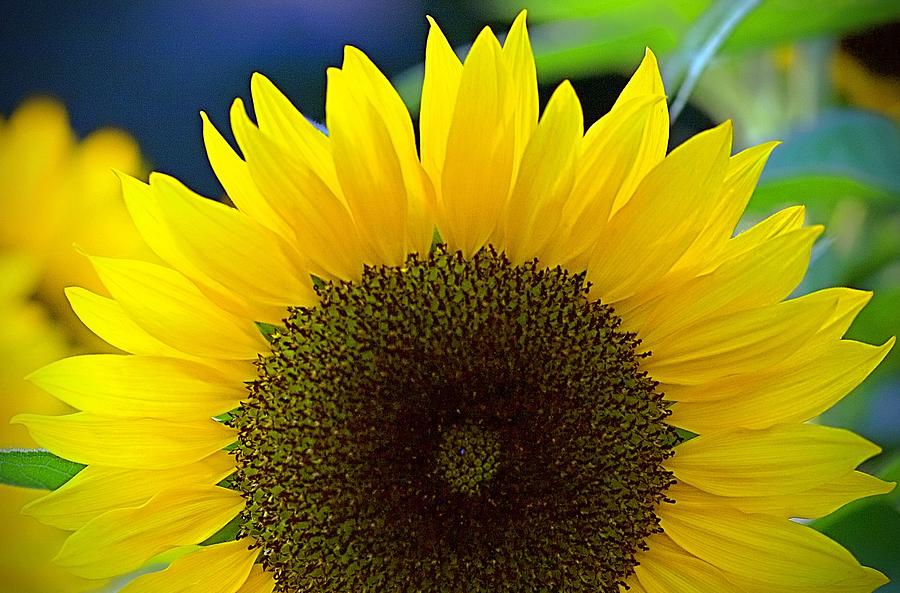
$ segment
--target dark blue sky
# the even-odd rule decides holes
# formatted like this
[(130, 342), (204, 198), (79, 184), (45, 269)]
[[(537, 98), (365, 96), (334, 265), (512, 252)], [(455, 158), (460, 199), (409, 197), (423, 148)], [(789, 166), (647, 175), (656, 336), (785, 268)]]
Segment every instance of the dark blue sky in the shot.
[(68, 106), (75, 129), (81, 134), (108, 123), (123, 127), (136, 136), (153, 168), (173, 174), (208, 196), (220, 192), (206, 162), (201, 143), (199, 110), (206, 110), (218, 127), (227, 129), (227, 112), (233, 97), (249, 98), (249, 75), (260, 70), (277, 83), (311, 117), (322, 118), (325, 67), (339, 64), (343, 45), (350, 42), (367, 52), (389, 74), (421, 61), (427, 29), (423, 4), (410, 0), (351, 1), (341, 0), (262, 0), (251, 3), (212, 0), (141, 2), (80, 1), (66, 2), (43, 0), (5, 3), (0, 28), (0, 113), (8, 115), (23, 98), (38, 93), (61, 98)]

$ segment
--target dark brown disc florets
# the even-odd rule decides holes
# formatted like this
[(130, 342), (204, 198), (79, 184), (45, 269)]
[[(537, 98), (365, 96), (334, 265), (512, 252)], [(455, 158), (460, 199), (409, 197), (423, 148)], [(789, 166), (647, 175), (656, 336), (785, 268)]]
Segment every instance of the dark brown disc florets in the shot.
[(655, 383), (640, 370), (636, 336), (619, 330), (620, 320), (609, 306), (587, 300), (583, 279), (562, 269), (543, 269), (535, 262), (515, 266), (489, 247), (469, 259), (438, 246), (426, 257), (411, 256), (404, 267), (369, 267), (359, 281), (320, 284), (318, 306), (292, 309), (284, 325), (271, 335), (272, 353), (259, 359), (259, 376), (232, 424), (239, 430), (235, 483), (247, 500), (241, 535), (253, 536), (262, 548), (261, 561), (275, 576), (278, 591), (453, 593), (558, 591), (614, 593), (634, 569), (634, 555), (659, 528), (655, 510), (672, 478), (661, 466), (677, 441), (674, 431), (665, 424), (666, 409)]

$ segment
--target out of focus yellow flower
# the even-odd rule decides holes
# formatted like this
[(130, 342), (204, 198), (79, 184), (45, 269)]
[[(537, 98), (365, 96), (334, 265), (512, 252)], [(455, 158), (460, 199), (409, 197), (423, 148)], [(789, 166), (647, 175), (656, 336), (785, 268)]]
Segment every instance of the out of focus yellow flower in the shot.
[(869, 69), (856, 58), (846, 51), (842, 50), (835, 53), (831, 65), (832, 77), (836, 88), (849, 102), (864, 108), (882, 113), (896, 120), (900, 120), (900, 79), (874, 72)]
[[(63, 289), (70, 285), (101, 286), (86, 258), (72, 246), (77, 244), (89, 252), (116, 255), (140, 254), (141, 244), (122, 202), (114, 169), (137, 175), (143, 169), (136, 141), (120, 130), (106, 129), (94, 132), (79, 142), (71, 129), (65, 107), (50, 99), (33, 99), (24, 103), (9, 119), (0, 121), (0, 324), (0, 447), (35, 447), (24, 428), (8, 424), (11, 417), (24, 409), (40, 408), (49, 413), (64, 411), (60, 403), (23, 379), (28, 373), (61, 356), (87, 350), (110, 349), (83, 328), (66, 303)], [(94, 589), (98, 584), (78, 579), (49, 563), (66, 533), (43, 526), (18, 512), (22, 505), (42, 494), (38, 491), (0, 486), (0, 537), (4, 543), (0, 559), (0, 593), (64, 593)]]

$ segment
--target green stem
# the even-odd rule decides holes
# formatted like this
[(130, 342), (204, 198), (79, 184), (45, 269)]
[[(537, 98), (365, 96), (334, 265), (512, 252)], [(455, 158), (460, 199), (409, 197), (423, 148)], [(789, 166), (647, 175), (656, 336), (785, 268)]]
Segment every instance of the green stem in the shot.
[[(686, 104), (698, 80), (720, 48), (740, 22), (755, 8), (759, 5), (760, 0), (738, 0), (733, 3), (733, 8), (727, 12), (725, 16), (699, 49), (695, 57), (690, 62), (685, 76), (670, 109), (670, 122), (674, 123)], [(717, 10), (714, 6), (712, 10)]]

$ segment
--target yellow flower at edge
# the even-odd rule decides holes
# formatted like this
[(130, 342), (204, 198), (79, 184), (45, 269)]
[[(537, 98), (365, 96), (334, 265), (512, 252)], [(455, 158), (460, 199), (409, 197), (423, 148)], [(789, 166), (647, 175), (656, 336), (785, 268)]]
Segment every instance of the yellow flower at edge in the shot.
[(882, 113), (896, 121), (900, 119), (900, 79), (887, 75), (881, 75), (868, 69), (862, 62), (845, 50), (838, 50), (833, 55), (830, 66), (832, 79), (837, 90), (851, 103), (870, 110)]
[[(117, 130), (99, 130), (79, 143), (74, 136), (63, 105), (48, 99), (30, 99), (7, 120), (0, 120), (0, 269), (0, 356), (3, 362), (0, 371), (0, 447), (34, 447), (24, 427), (8, 423), (14, 415), (25, 410), (61, 413), (72, 409), (23, 379), (27, 374), (60, 357), (108, 346), (84, 329), (65, 302), (64, 286), (75, 283), (102, 289), (94, 271), (72, 245), (81, 239), (85, 248), (107, 254), (134, 255), (140, 239), (124, 208), (113, 168), (139, 175), (141, 168), (137, 146), (131, 138)], [(22, 505), (42, 495), (40, 491), (0, 486), (0, 532), (4, 545), (0, 560), (0, 591), (12, 593), (63, 593), (93, 589), (97, 586), (49, 563), (57, 547), (64, 541), (65, 532), (40, 525), (18, 512)]]
[(134, 571), (160, 552), (202, 542), (236, 519), (237, 538), (202, 548), (128, 584), (123, 592), (196, 591), (224, 593), (403, 591), (718, 592), (871, 592), (887, 580), (833, 541), (791, 518), (818, 518), (855, 499), (891, 490), (890, 485), (854, 469), (880, 449), (851, 432), (807, 423), (863, 381), (891, 348), (840, 339), (871, 294), (843, 287), (788, 299), (805, 273), (819, 226), (804, 226), (802, 207), (787, 208), (735, 237), (734, 229), (774, 143), (732, 154), (730, 123), (699, 134), (667, 155), (668, 115), (657, 64), (650, 51), (610, 112), (584, 131), (579, 101), (568, 81), (559, 85), (539, 119), (535, 66), (522, 13), (501, 46), (489, 28), (480, 33), (462, 64), (433, 22), (427, 41), (418, 151), (409, 114), (391, 85), (361, 51), (347, 47), (342, 67), (328, 70), (327, 136), (310, 124), (266, 78), (255, 74), (251, 82), (256, 124), (237, 100), (230, 115), (240, 157), (204, 116), (204, 136), (211, 163), (236, 209), (202, 198), (164, 174), (151, 175), (149, 184), (123, 177), (124, 197), (139, 231), (166, 265), (92, 256), (110, 299), (79, 288), (67, 291), (75, 312), (97, 335), (130, 354), (73, 357), (46, 366), (32, 380), (81, 412), (65, 416), (20, 415), (19, 419), (43, 447), (89, 466), (66, 485), (25, 509), (43, 522), (73, 531), (56, 560), (84, 578), (108, 578)]
[(102, 286), (90, 264), (78, 249), (94, 254), (135, 256), (146, 251), (122, 203), (118, 181), (113, 170), (136, 174), (143, 170), (140, 153), (134, 140), (124, 132), (110, 128), (97, 130), (79, 142), (71, 129), (64, 106), (51, 99), (37, 98), (26, 101), (6, 122), (0, 122), (0, 203), (4, 211), (0, 223), (0, 251), (27, 258), (37, 271), (35, 296), (75, 343), (96, 349), (103, 343), (81, 325), (66, 302), (64, 288), (75, 284), (99, 291)]

